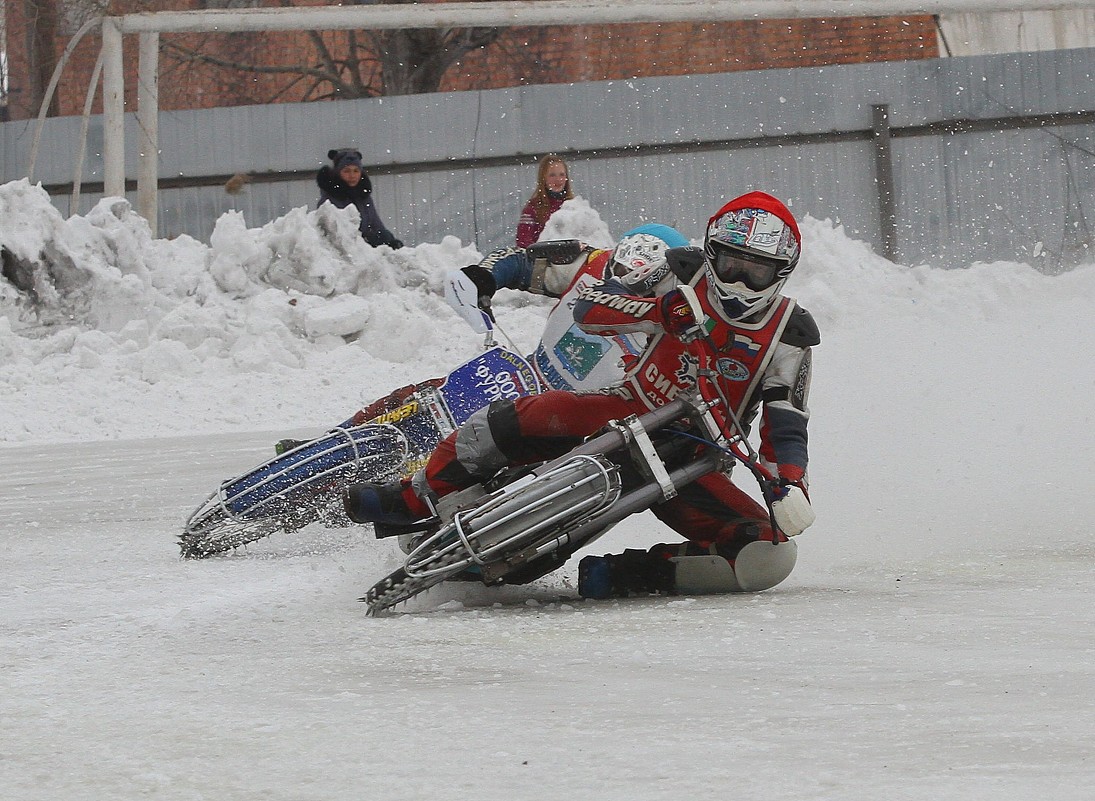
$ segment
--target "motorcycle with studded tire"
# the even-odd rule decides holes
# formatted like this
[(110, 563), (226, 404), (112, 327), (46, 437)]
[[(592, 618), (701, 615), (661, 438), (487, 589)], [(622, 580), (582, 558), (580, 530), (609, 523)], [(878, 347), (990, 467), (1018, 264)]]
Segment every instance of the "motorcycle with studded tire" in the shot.
[[(698, 324), (689, 347), (699, 364), (697, 387), (663, 406), (639, 416), (609, 422), (605, 428), (564, 455), (540, 464), (505, 468), (488, 481), (438, 499), (436, 516), (425, 521), (418, 533), (401, 535), (407, 555), (402, 566), (376, 583), (363, 598), (370, 615), (379, 614), (446, 580), (473, 578), (488, 586), (529, 583), (561, 567), (576, 551), (594, 541), (623, 519), (675, 496), (681, 488), (710, 473), (729, 470), (738, 462), (748, 468), (758, 483), (774, 531), (780, 531), (772, 506), (785, 487), (762, 463), (720, 387), (713, 344), (704, 340), (704, 316), (692, 287), (683, 286)], [(784, 537), (776, 536), (766, 547), (793, 549)], [(380, 530), (377, 537), (392, 536), (395, 532)]]
[(502, 347), (494, 341), (495, 321), (476, 306), (476, 290), (458, 273), (451, 274), (445, 287), (446, 299), (475, 332), (484, 335), (483, 351), (444, 376), (398, 389), (361, 410), (351, 420), (362, 419), (361, 425), (342, 424), (314, 439), (292, 447), (240, 475), (223, 481), (189, 516), (178, 539), (183, 558), (205, 558), (229, 551), (277, 533), (291, 533), (315, 522), (338, 527), (352, 525), (343, 512), (342, 492), (355, 482), (393, 480), (416, 470), (439, 442), (477, 410), (498, 399), (517, 397), (541, 391), (531, 364), (511, 348)]

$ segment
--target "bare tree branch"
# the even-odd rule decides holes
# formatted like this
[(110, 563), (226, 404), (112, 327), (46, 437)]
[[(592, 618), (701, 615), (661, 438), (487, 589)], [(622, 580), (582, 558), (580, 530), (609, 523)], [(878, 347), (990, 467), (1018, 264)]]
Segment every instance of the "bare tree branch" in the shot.
[[(167, 41), (162, 44), (163, 53), (181, 64), (200, 64), (226, 71), (224, 85), (240, 87), (238, 100), (245, 98), (243, 87), (252, 85), (233, 77), (230, 73), (301, 76), (298, 80), (271, 88), (263, 102), (286, 96), (292, 86), (299, 87), (305, 78), (312, 82), (304, 92), (306, 98), (353, 98), (431, 92), (439, 90), (446, 71), (471, 51), (489, 46), (499, 38), (499, 28), (409, 29), (385, 31), (347, 31), (343, 37), (324, 37), (317, 31), (306, 31), (312, 58), (298, 63), (264, 64), (237, 54), (224, 54), (223, 47), (203, 36), (196, 46)], [(295, 7), (295, 0), (276, 0), (281, 7)], [(376, 0), (346, 0), (360, 5), (371, 4)], [(413, 0), (387, 0), (392, 4), (404, 4)], [(144, 0), (141, 5), (153, 5)]]

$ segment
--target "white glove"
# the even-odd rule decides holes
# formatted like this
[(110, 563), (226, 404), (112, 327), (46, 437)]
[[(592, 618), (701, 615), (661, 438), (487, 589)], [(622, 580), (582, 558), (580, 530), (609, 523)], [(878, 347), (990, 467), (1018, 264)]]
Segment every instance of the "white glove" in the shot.
[(788, 537), (793, 537), (799, 535), (815, 521), (816, 516), (806, 495), (800, 487), (792, 484), (785, 487), (786, 492), (772, 504), (773, 515), (776, 523), (782, 532)]

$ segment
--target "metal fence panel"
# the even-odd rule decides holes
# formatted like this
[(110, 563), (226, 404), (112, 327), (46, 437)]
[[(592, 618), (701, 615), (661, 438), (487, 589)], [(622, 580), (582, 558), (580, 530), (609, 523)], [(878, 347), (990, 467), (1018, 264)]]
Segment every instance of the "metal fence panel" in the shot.
[[(1095, 50), (1081, 49), (948, 59), (599, 82), (347, 101), (166, 112), (160, 118), (160, 235), (188, 234), (207, 241), (217, 217), (235, 208), (256, 228), (300, 205), (313, 209), (318, 193), (312, 177), (331, 147), (358, 146), (363, 152), (382, 218), (408, 244), (455, 236), (484, 250), (511, 243), (520, 209), (534, 186), (536, 159), (545, 152), (561, 152), (570, 164), (575, 190), (598, 210), (615, 236), (639, 222), (655, 219), (676, 225), (689, 238), (701, 237), (705, 220), (725, 198), (758, 187), (784, 197), (797, 214), (831, 219), (880, 251), (884, 242), (871, 129), (873, 106), (889, 107), (897, 221), (897, 258), (906, 263), (964, 264), (1002, 259), (1038, 262), (1050, 270), (1085, 259), (1092, 239), (1086, 221), (1095, 215)], [(35, 177), (51, 187), (56, 205), (66, 214), (80, 120), (65, 118), (47, 120)], [(0, 124), (0, 181), (24, 177), (34, 124), (20, 121)], [(98, 200), (94, 184), (102, 180), (102, 121), (96, 116), (90, 124), (81, 212)], [(136, 120), (127, 114), (127, 174), (136, 176)], [(222, 181), (236, 172), (254, 177), (238, 194), (226, 194)], [(1077, 118), (1022, 120), (1019, 116), (1074, 113)]]

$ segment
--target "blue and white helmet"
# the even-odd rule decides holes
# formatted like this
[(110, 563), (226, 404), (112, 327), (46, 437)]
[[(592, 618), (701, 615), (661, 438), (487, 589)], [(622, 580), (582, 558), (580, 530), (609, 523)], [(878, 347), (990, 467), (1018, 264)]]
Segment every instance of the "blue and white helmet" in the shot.
[(624, 234), (613, 253), (611, 266), (613, 275), (632, 292), (638, 295), (650, 295), (659, 283), (669, 275), (670, 269), (665, 253), (671, 248), (689, 245), (687, 239), (672, 227), (655, 223), (650, 223), (635, 228)]

